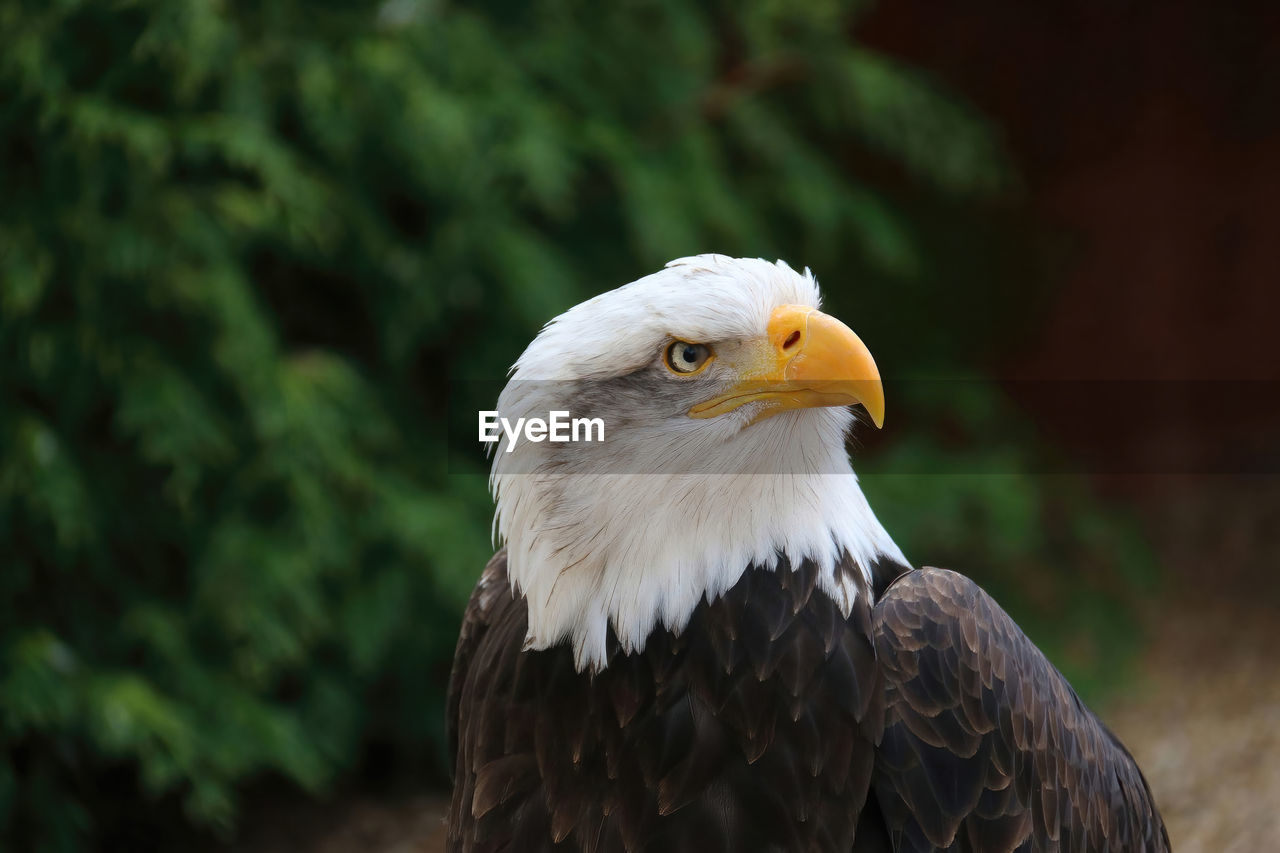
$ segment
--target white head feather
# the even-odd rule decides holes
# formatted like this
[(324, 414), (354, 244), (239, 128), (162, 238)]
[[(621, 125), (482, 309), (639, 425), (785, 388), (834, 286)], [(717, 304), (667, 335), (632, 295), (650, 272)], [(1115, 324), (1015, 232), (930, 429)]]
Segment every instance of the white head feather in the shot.
[(610, 625), (625, 652), (639, 651), (654, 628), (683, 629), (701, 599), (712, 600), (732, 587), (750, 565), (772, 570), (784, 554), (793, 566), (808, 558), (819, 566), (819, 587), (848, 613), (858, 592), (855, 583), (835, 568), (844, 553), (865, 573), (880, 555), (905, 563), (903, 555), (873, 515), (850, 465), (843, 441), (855, 417), (848, 408), (801, 408), (750, 425), (754, 403), (710, 420), (688, 417), (688, 384), (662, 373), (659, 359), (671, 339), (704, 343), (764, 337), (772, 311), (780, 305), (820, 306), (820, 293), (811, 273), (798, 274), (784, 263), (704, 255), (672, 261), (664, 270), (577, 305), (548, 324), (517, 361), (498, 403), (502, 416), (512, 420), (565, 409), (575, 417), (602, 417), (607, 428), (605, 445), (522, 442), (495, 454), (491, 480), (497, 503), (496, 532), (507, 543), (509, 579), (528, 601), (528, 647), (541, 649), (569, 640), (579, 669), (604, 667)]

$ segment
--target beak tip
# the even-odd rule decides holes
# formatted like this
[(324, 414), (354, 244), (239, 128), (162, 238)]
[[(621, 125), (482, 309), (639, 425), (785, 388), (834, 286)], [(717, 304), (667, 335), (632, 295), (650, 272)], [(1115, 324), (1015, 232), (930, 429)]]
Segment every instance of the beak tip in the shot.
[(882, 429), (884, 424), (886, 408), (882, 389), (877, 379), (874, 389), (859, 400), (870, 419), (877, 429)]
[(884, 424), (886, 408), (882, 385), (881, 385), (878, 376), (871, 387), (866, 389), (859, 395), (858, 400), (874, 425), (878, 429), (882, 429)]

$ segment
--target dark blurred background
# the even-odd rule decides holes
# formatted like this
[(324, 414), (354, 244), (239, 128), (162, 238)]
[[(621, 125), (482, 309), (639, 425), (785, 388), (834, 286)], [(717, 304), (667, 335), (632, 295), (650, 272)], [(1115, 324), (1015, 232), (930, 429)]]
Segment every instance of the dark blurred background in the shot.
[(1130, 745), (1148, 773), (1179, 850), (1262, 850), (1280, 829), (1280, 672), (1269, 658), (1280, 643), (1280, 357), (1273, 328), (1280, 313), (1280, 12), (1274, 4), (1133, 0), (1113, 3), (749, 2), (320, 3), (30, 2), (0, 1), (0, 850), (436, 850), (447, 771), (442, 742), (444, 690), (463, 604), (490, 550), (491, 504), (471, 432), (448, 427), (493, 402), (485, 393), (547, 319), (583, 299), (694, 252), (779, 257), (816, 271), (831, 307), (866, 339), (887, 378), (889, 422), (852, 448), (870, 499), (912, 560), (964, 570), (992, 591)]

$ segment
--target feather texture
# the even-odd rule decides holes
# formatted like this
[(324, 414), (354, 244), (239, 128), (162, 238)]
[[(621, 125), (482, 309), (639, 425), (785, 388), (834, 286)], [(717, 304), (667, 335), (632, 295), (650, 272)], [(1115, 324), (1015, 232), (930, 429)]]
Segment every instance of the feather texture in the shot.
[(1167, 851), (1170, 843), (1146, 782), (1129, 753), (1081, 701), (1067, 682), (1000, 607), (973, 582), (954, 572), (928, 568), (906, 573), (891, 584), (874, 609), (874, 637), (887, 697), (886, 727), (877, 754), (875, 790), (895, 851)]
[(502, 552), (488, 565), (465, 617), (449, 697), (450, 739), (455, 759), (455, 790), (449, 816), (449, 847), (453, 850), (715, 851), (774, 850), (851, 850), (872, 779), (875, 741), (882, 727), (883, 703), (871, 640), (870, 591), (863, 589), (848, 620), (816, 585), (814, 564), (781, 562), (775, 570), (749, 569), (732, 589), (711, 603), (703, 600), (682, 632), (655, 631), (641, 653), (625, 655), (613, 640), (607, 667), (595, 674), (577, 672), (567, 643), (548, 650), (524, 650), (526, 607), (510, 590)]
[(877, 565), (878, 602), (872, 610), (873, 590), (863, 589), (849, 618), (815, 584), (813, 563), (747, 570), (727, 595), (701, 603), (682, 632), (655, 631), (641, 653), (624, 655), (614, 639), (607, 667), (594, 675), (577, 671), (568, 644), (542, 651), (524, 649), (526, 607), (510, 588), (503, 551), (487, 565), (466, 613), (450, 688), (448, 720), (456, 787), (449, 817), (449, 850), (717, 851), (775, 850), (886, 851), (1168, 851), (1169, 842), (1149, 789), (1133, 759), (998, 605), (970, 580), (949, 571)]

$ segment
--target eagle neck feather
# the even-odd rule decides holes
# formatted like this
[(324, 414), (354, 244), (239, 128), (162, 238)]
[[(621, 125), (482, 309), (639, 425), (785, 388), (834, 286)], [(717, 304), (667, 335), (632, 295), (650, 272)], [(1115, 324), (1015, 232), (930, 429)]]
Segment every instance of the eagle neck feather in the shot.
[[(701, 600), (713, 602), (736, 584), (748, 568), (768, 571), (809, 562), (818, 569), (817, 588), (848, 614), (861, 591), (872, 587), (872, 567), (882, 558), (906, 565), (906, 560), (873, 513), (848, 462), (843, 441), (807, 443), (830, 450), (791, 464), (784, 473), (678, 474), (528, 474), (494, 477), (498, 502), (497, 527), (508, 548), (508, 569), (513, 590), (526, 597), (529, 625), (525, 648), (546, 649), (565, 641), (572, 644), (577, 670), (597, 671), (607, 664), (611, 636), (625, 654), (641, 652), (654, 630), (681, 632)], [(803, 422), (788, 424), (782, 416), (750, 429), (803, 429)], [(842, 436), (848, 421), (833, 424)], [(855, 566), (862, 576), (853, 578), (847, 568)]]

